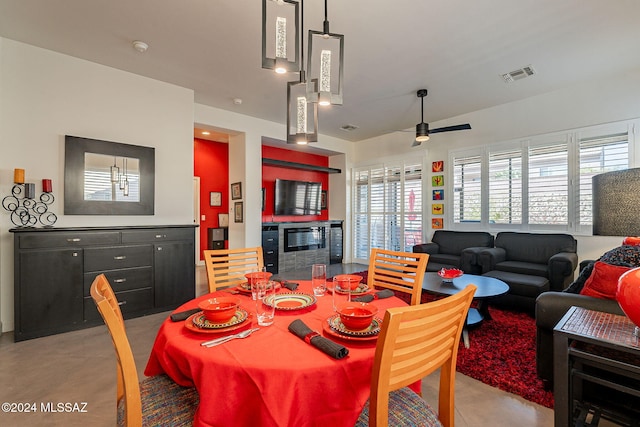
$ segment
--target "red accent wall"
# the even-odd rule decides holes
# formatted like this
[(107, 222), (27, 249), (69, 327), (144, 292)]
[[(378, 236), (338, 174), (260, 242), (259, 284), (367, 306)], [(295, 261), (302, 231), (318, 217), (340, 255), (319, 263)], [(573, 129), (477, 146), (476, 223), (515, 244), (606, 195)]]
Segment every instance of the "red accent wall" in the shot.
[[(271, 222), (306, 221), (324, 220), (328, 220), (328, 210), (322, 210), (320, 215), (288, 216), (276, 216), (273, 214), (274, 210), (274, 202), (275, 182), (276, 178), (290, 180), (294, 180), (314, 182), (322, 182), (322, 190), (328, 190), (328, 174), (321, 172), (311, 171), (266, 165), (262, 165), (262, 186), (266, 191), (266, 199), (265, 208), (262, 214), (262, 222)], [(324, 156), (267, 146), (262, 146), (262, 157), (270, 159), (280, 160), (310, 165), (328, 167), (328, 157)]]
[[(200, 238), (200, 248), (201, 250), (200, 259), (203, 259), (202, 255), (202, 251), (208, 249), (208, 228), (218, 228), (218, 213), (229, 213), (229, 202), (228, 198), (229, 190), (228, 144), (204, 140), (194, 138), (194, 175), (200, 177), (200, 215), (205, 215), (205, 221), (201, 221), (199, 230)], [(218, 207), (214, 207), (210, 206), (210, 191), (217, 191), (222, 193), (222, 206)]]
[[(205, 215), (206, 219), (200, 223), (199, 233), (201, 254), (199, 259), (203, 259), (202, 251), (208, 249), (208, 228), (218, 228), (218, 213), (228, 213), (230, 204), (229, 197), (229, 176), (228, 144), (194, 138), (194, 175), (200, 177), (200, 216)], [(262, 213), (262, 222), (279, 222), (328, 220), (328, 210), (322, 210), (320, 215), (290, 216), (273, 216), (275, 183), (275, 178), (315, 182), (322, 182), (322, 190), (328, 190), (328, 177), (327, 173), (263, 165), (262, 170), (262, 186), (266, 191), (266, 198), (265, 209)], [(267, 146), (262, 146), (262, 157), (266, 158), (318, 166), (328, 167), (328, 157)], [(210, 191), (218, 191), (222, 193), (222, 207), (210, 207)]]

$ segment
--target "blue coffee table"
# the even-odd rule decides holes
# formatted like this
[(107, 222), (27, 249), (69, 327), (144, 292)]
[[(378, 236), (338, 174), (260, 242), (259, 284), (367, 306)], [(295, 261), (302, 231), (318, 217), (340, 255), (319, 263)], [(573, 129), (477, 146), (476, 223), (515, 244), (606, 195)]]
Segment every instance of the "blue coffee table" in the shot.
[(478, 301), (476, 308), (470, 308), (468, 314), (465, 326), (463, 329), (463, 339), (465, 347), (469, 349), (469, 344), (468, 327), (478, 325), (485, 319), (491, 319), (487, 302), (488, 299), (502, 295), (509, 291), (509, 286), (501, 280), (490, 277), (468, 274), (464, 274), (450, 282), (444, 282), (438, 274), (433, 272), (426, 272), (423, 280), (422, 289), (432, 294), (448, 296), (456, 294), (470, 284), (474, 284), (477, 288), (474, 295), (474, 300)]

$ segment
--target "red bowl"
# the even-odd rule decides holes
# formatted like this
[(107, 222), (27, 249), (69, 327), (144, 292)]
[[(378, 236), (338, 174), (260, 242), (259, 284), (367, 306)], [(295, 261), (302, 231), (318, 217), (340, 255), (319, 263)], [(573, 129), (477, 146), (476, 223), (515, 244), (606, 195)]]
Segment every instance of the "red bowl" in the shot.
[(454, 268), (448, 269), (442, 268), (442, 269), (438, 271), (438, 274), (441, 278), (446, 279), (453, 279), (461, 276), (465, 273), (462, 270)]
[(256, 279), (269, 280), (273, 274), (269, 272), (251, 272), (253, 273), (248, 273), (244, 275), (250, 285), (251, 284), (253, 279), (254, 280)]
[(223, 296), (219, 297), (210, 298), (200, 302), (198, 306), (204, 313), (205, 318), (209, 321), (215, 323), (224, 323), (230, 320), (235, 315), (240, 301), (234, 297), (227, 297)]
[(359, 285), (363, 278), (359, 275), (345, 274), (335, 275), (334, 279), (338, 282), (341, 289), (345, 289), (353, 290), (357, 289)]
[(337, 311), (343, 324), (347, 329), (356, 331), (366, 329), (372, 322), (374, 317), (378, 311), (378, 307), (370, 303), (358, 302), (346, 302), (339, 305)]

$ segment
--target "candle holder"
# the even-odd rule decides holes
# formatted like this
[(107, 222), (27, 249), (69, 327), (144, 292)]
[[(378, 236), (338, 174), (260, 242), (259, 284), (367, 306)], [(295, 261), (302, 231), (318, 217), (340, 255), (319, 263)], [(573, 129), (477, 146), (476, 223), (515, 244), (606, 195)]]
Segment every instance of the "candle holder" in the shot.
[(35, 194), (27, 191), (27, 185), (34, 185), (21, 183), (13, 186), (11, 191), (11, 195), (5, 197), (2, 201), (3, 208), (11, 213), (11, 222), (18, 227), (34, 227), (39, 223), (45, 227), (52, 227), (57, 220), (57, 216), (52, 212), (49, 211), (49, 206), (53, 204), (55, 199), (51, 192), (43, 192), (39, 197), (39, 202), (34, 198)]

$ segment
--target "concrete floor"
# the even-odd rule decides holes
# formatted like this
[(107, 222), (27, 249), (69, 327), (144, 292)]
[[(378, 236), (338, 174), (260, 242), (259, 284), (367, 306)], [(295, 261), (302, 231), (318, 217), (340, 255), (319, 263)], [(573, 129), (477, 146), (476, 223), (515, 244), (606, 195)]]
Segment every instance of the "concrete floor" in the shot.
[[(110, 338), (104, 326), (15, 343), (11, 332), (0, 336), (0, 403), (8, 402), (15, 403), (15, 409), (27, 408), (33, 411), (28, 413), (12, 413), (0, 412), (0, 426), (114, 426), (116, 417), (115, 399), (116, 387), (115, 356)], [(553, 425), (553, 411), (487, 385), (458, 373), (456, 380), (456, 427), (494, 426), (547, 427)], [(156, 332), (168, 313), (160, 313), (126, 321), (127, 331), (140, 376), (142, 376)], [(437, 374), (423, 380), (423, 394), (429, 403), (436, 407)], [(55, 408), (57, 403), (78, 403), (77, 409), (87, 412), (42, 412), (51, 402)], [(364, 270), (367, 266), (353, 265), (342, 266), (330, 266), (329, 275)], [(206, 275), (202, 266), (197, 268), (198, 295), (204, 293), (206, 288)], [(306, 272), (279, 275), (291, 280), (309, 279)]]

